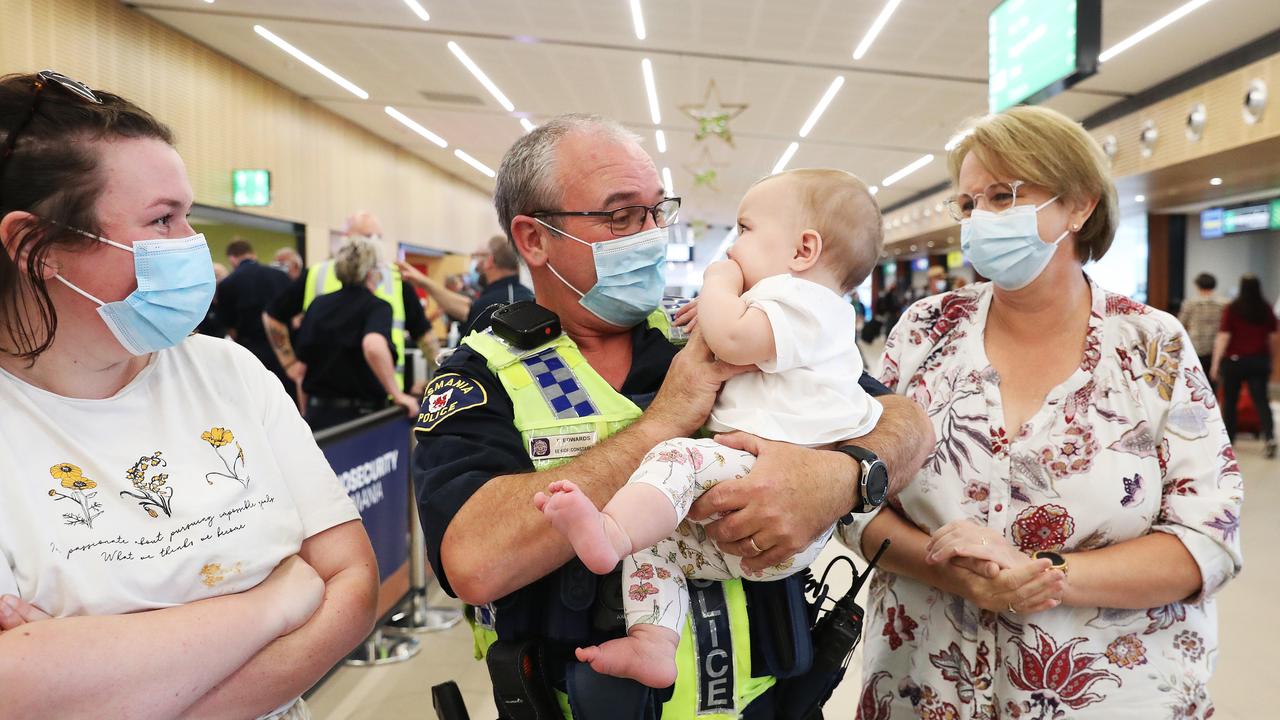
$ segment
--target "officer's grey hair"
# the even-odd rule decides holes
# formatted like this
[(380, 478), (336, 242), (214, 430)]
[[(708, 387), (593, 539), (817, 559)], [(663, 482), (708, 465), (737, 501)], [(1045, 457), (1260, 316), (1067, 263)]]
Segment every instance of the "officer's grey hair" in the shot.
[(514, 143), (505, 155), (497, 172), (494, 202), (500, 224), (509, 241), (513, 242), (510, 223), (515, 216), (542, 210), (559, 210), (563, 193), (558, 181), (556, 162), (556, 147), (561, 139), (573, 132), (592, 132), (620, 142), (639, 142), (640, 137), (614, 120), (593, 114), (573, 113), (555, 117), (540, 125)]
[(339, 248), (335, 256), (335, 274), (339, 281), (345, 285), (362, 284), (368, 275), (376, 266), (378, 262), (378, 245), (371, 239), (361, 236), (351, 236), (346, 244)]

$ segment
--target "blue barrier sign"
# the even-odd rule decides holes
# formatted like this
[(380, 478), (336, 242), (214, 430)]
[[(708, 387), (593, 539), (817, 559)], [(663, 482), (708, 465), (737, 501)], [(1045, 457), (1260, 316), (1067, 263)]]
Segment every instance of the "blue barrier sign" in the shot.
[(330, 442), (321, 442), (321, 449), (344, 487), (357, 506), (376, 555), (380, 577), (383, 581), (406, 563), (408, 556), (408, 485), (410, 426), (408, 419), (401, 416), (379, 422), (344, 435)]

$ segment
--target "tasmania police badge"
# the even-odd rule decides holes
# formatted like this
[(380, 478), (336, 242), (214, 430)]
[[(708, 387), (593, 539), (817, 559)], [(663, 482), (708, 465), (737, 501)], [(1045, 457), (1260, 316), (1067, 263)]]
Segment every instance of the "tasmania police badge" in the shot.
[(455, 373), (444, 373), (433, 378), (426, 388), (422, 405), (415, 430), (428, 433), (441, 421), (461, 411), (487, 403), (487, 394), (484, 388), (474, 381)]

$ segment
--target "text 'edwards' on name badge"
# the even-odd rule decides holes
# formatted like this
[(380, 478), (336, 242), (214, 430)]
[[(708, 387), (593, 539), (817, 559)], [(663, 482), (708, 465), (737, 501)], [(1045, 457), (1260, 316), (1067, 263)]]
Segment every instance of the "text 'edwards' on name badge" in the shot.
[(547, 460), (571, 457), (575, 457), (596, 444), (598, 435), (595, 431), (568, 434), (531, 437), (529, 441), (529, 456), (536, 460)]

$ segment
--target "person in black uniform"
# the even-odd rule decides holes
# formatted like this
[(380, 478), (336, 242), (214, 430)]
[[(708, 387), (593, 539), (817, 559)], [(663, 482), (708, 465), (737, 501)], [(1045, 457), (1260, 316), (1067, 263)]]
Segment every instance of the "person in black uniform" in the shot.
[[(496, 609), (497, 634), (544, 640), (545, 625), (527, 616), (543, 614), (573, 583), (562, 567), (576, 557), (568, 543), (533, 506), (532, 496), (557, 479), (571, 479), (601, 507), (627, 480), (647, 451), (666, 439), (691, 435), (704, 424), (722, 382), (737, 371), (714, 358), (697, 332), (681, 352), (641, 320), (652, 307), (634, 307), (628, 319), (601, 313), (593, 301), (599, 270), (589, 245), (656, 228), (655, 205), (665, 198), (652, 160), (625, 128), (599, 117), (570, 115), (548, 121), (516, 142), (505, 157), (498, 174), (495, 201), (501, 223), (529, 267), (538, 303), (557, 314), (564, 330), (599, 377), (645, 411), (631, 426), (559, 467), (537, 473), (516, 427), (514, 403), (483, 357), (465, 345), (449, 357), (429, 386), (415, 432), (418, 442), (411, 465), (429, 560), (443, 589), (488, 614)], [(745, 448), (759, 455), (754, 471), (742, 480), (722, 484), (694, 507), (696, 518), (720, 512), (732, 515), (708, 527), (708, 532), (725, 550), (765, 567), (793, 554), (858, 504), (859, 465), (843, 453), (808, 449), (744, 437)], [(884, 416), (873, 433), (858, 442), (879, 454), (889, 468), (893, 488), (900, 488), (920, 467), (933, 446), (931, 426), (922, 409), (905, 397), (883, 396)], [(765, 717), (772, 703), (763, 695), (746, 707), (745, 717)], [(504, 618), (522, 616), (533, 625), (525, 630), (503, 630)], [(883, 395), (885, 388), (864, 375), (863, 386)], [(565, 663), (550, 672), (563, 690)], [(611, 212), (629, 206), (643, 206), (644, 211)], [(552, 206), (540, 205), (538, 198), (558, 198)]]
[(417, 414), (420, 400), (398, 389), (395, 376), (395, 349), (392, 342), (392, 308), (387, 302), (375, 296), (371, 289), (380, 282), (376, 244), (363, 238), (355, 238), (339, 250), (335, 258), (335, 273), (343, 285), (342, 289), (315, 299), (304, 316), (298, 332), (297, 356), (307, 367), (301, 385), (307, 397), (306, 420), (315, 432), (386, 408), (390, 397), (412, 416)]
[(489, 326), (491, 315), (499, 306), (535, 298), (533, 292), (519, 281), (519, 257), (509, 240), (503, 235), (491, 237), (481, 250), (473, 254), (477, 283), (484, 289), (475, 300), (462, 293), (450, 290), (407, 263), (399, 263), (404, 279), (427, 291), (451, 318), (465, 316), (462, 326), (462, 334), (482, 331)]
[[(306, 373), (306, 362), (300, 362), (291, 339), (291, 323), (293, 318), (303, 313), (308, 280), (312, 274), (305, 270), (279, 294), (260, 317), (260, 324), (266, 328), (270, 343), (289, 375), (300, 380)], [(427, 337), (432, 330), (424, 309), (416, 293), (408, 282), (400, 282), (405, 318), (405, 331), (425, 355), (434, 356), (434, 351)], [(357, 239), (370, 240), (377, 246), (381, 241), (376, 233), (379, 232), (375, 219), (367, 213), (360, 213), (347, 221), (352, 228), (349, 238), (352, 242)], [(393, 268), (388, 264), (378, 268), (380, 273), (389, 273)], [(369, 224), (353, 224), (354, 218), (360, 218), (360, 222)]]
[(273, 373), (279, 377), (290, 397), (295, 395), (295, 383), (287, 376), (267, 339), (261, 320), (263, 311), (289, 284), (288, 276), (280, 270), (259, 264), (252, 245), (243, 239), (235, 239), (227, 246), (227, 259), (233, 270), (218, 286), (214, 303), (219, 321), (225, 326), (230, 337), (249, 350)]

